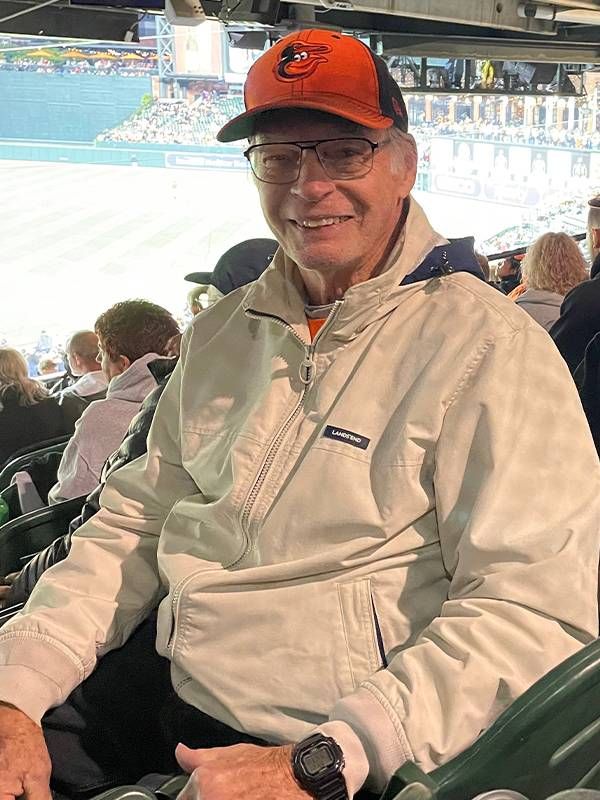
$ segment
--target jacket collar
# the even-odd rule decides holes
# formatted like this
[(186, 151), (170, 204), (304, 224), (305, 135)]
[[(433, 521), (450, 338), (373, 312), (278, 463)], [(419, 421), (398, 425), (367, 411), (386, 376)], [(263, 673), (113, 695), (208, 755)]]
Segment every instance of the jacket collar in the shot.
[[(411, 198), (407, 220), (383, 270), (378, 276), (350, 288), (340, 302), (330, 331), (336, 338), (349, 339), (373, 322), (389, 313), (400, 303), (402, 281), (421, 264), (434, 247), (449, 244), (448, 240), (434, 231), (421, 207)], [(304, 342), (310, 342), (310, 337), (305, 315), (306, 293), (297, 265), (286, 255), (280, 247), (271, 265), (250, 288), (243, 302), (244, 310), (252, 314), (274, 317), (288, 324)]]

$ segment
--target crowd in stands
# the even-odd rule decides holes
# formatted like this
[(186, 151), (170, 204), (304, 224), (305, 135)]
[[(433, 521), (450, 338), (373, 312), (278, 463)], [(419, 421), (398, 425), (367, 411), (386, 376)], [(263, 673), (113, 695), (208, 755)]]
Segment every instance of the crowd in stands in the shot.
[(96, 137), (99, 142), (107, 141), (137, 143), (152, 143), (197, 145), (216, 144), (216, 133), (226, 120), (241, 109), (243, 104), (241, 97), (224, 95), (216, 92), (205, 91), (190, 104), (185, 101), (157, 101), (147, 108), (136, 113), (118, 126), (102, 132)]
[[(45, 57), (33, 57), (25, 55), (9, 58), (3, 57), (0, 50), (0, 71), (9, 72), (21, 72), (47, 74), (82, 75), (99, 75), (103, 76), (116, 75), (123, 77), (141, 77), (156, 74), (157, 70), (157, 62), (155, 57), (137, 57), (133, 60), (115, 56), (90, 55), (79, 58), (61, 58), (59, 50), (51, 58)], [(128, 55), (124, 52), (122, 56)]]
[(532, 146), (544, 146), (585, 150), (597, 150), (600, 146), (600, 130), (589, 132), (580, 127), (570, 129), (554, 125), (548, 128), (543, 125), (529, 126), (521, 124), (502, 124), (483, 120), (475, 121), (467, 118), (457, 122), (438, 120), (434, 122), (423, 122), (410, 128), (417, 140), (439, 136), (450, 136), (477, 140), (511, 144), (522, 144)]

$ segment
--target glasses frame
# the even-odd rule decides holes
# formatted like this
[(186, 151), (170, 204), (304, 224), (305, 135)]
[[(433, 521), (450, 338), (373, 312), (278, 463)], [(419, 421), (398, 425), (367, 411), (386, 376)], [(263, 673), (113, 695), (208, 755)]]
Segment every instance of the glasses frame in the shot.
[[(272, 185), (286, 185), (294, 183), (298, 180), (302, 166), (303, 156), (304, 151), (309, 150), (314, 151), (320, 164), (324, 171), (331, 180), (342, 180), (347, 181), (365, 177), (373, 168), (375, 152), (379, 149), (382, 144), (386, 144), (388, 142), (376, 143), (365, 137), (354, 136), (350, 137), (336, 137), (318, 140), (310, 144), (305, 144), (297, 142), (267, 142), (250, 146), (243, 153), (244, 157), (248, 160), (251, 170), (258, 181)], [(336, 141), (362, 141), (368, 143), (371, 148), (371, 162), (369, 167), (364, 173), (346, 178), (341, 178), (330, 174), (326, 166), (323, 162), (317, 148), (322, 144)], [(298, 162), (297, 174), (293, 180), (285, 181), (272, 181), (266, 180), (257, 175), (255, 171), (250, 158), (252, 151), (258, 148), (272, 145), (292, 145), (300, 149), (300, 158)]]

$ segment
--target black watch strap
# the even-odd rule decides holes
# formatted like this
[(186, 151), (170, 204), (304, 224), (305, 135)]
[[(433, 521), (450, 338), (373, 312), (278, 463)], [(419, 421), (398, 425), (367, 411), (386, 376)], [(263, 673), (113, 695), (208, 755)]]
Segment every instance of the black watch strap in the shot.
[(319, 787), (318, 795), (316, 795), (317, 800), (348, 800), (348, 795), (346, 783), (344, 778), (341, 774), (333, 778), (326, 784)]

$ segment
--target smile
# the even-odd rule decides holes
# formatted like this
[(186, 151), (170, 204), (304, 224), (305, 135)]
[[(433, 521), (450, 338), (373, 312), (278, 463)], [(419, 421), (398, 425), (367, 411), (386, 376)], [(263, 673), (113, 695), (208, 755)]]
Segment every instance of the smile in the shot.
[(316, 228), (327, 227), (339, 224), (345, 222), (352, 217), (347, 216), (334, 216), (330, 217), (324, 217), (316, 219), (307, 219), (298, 221), (294, 220), (295, 224), (303, 228)]

